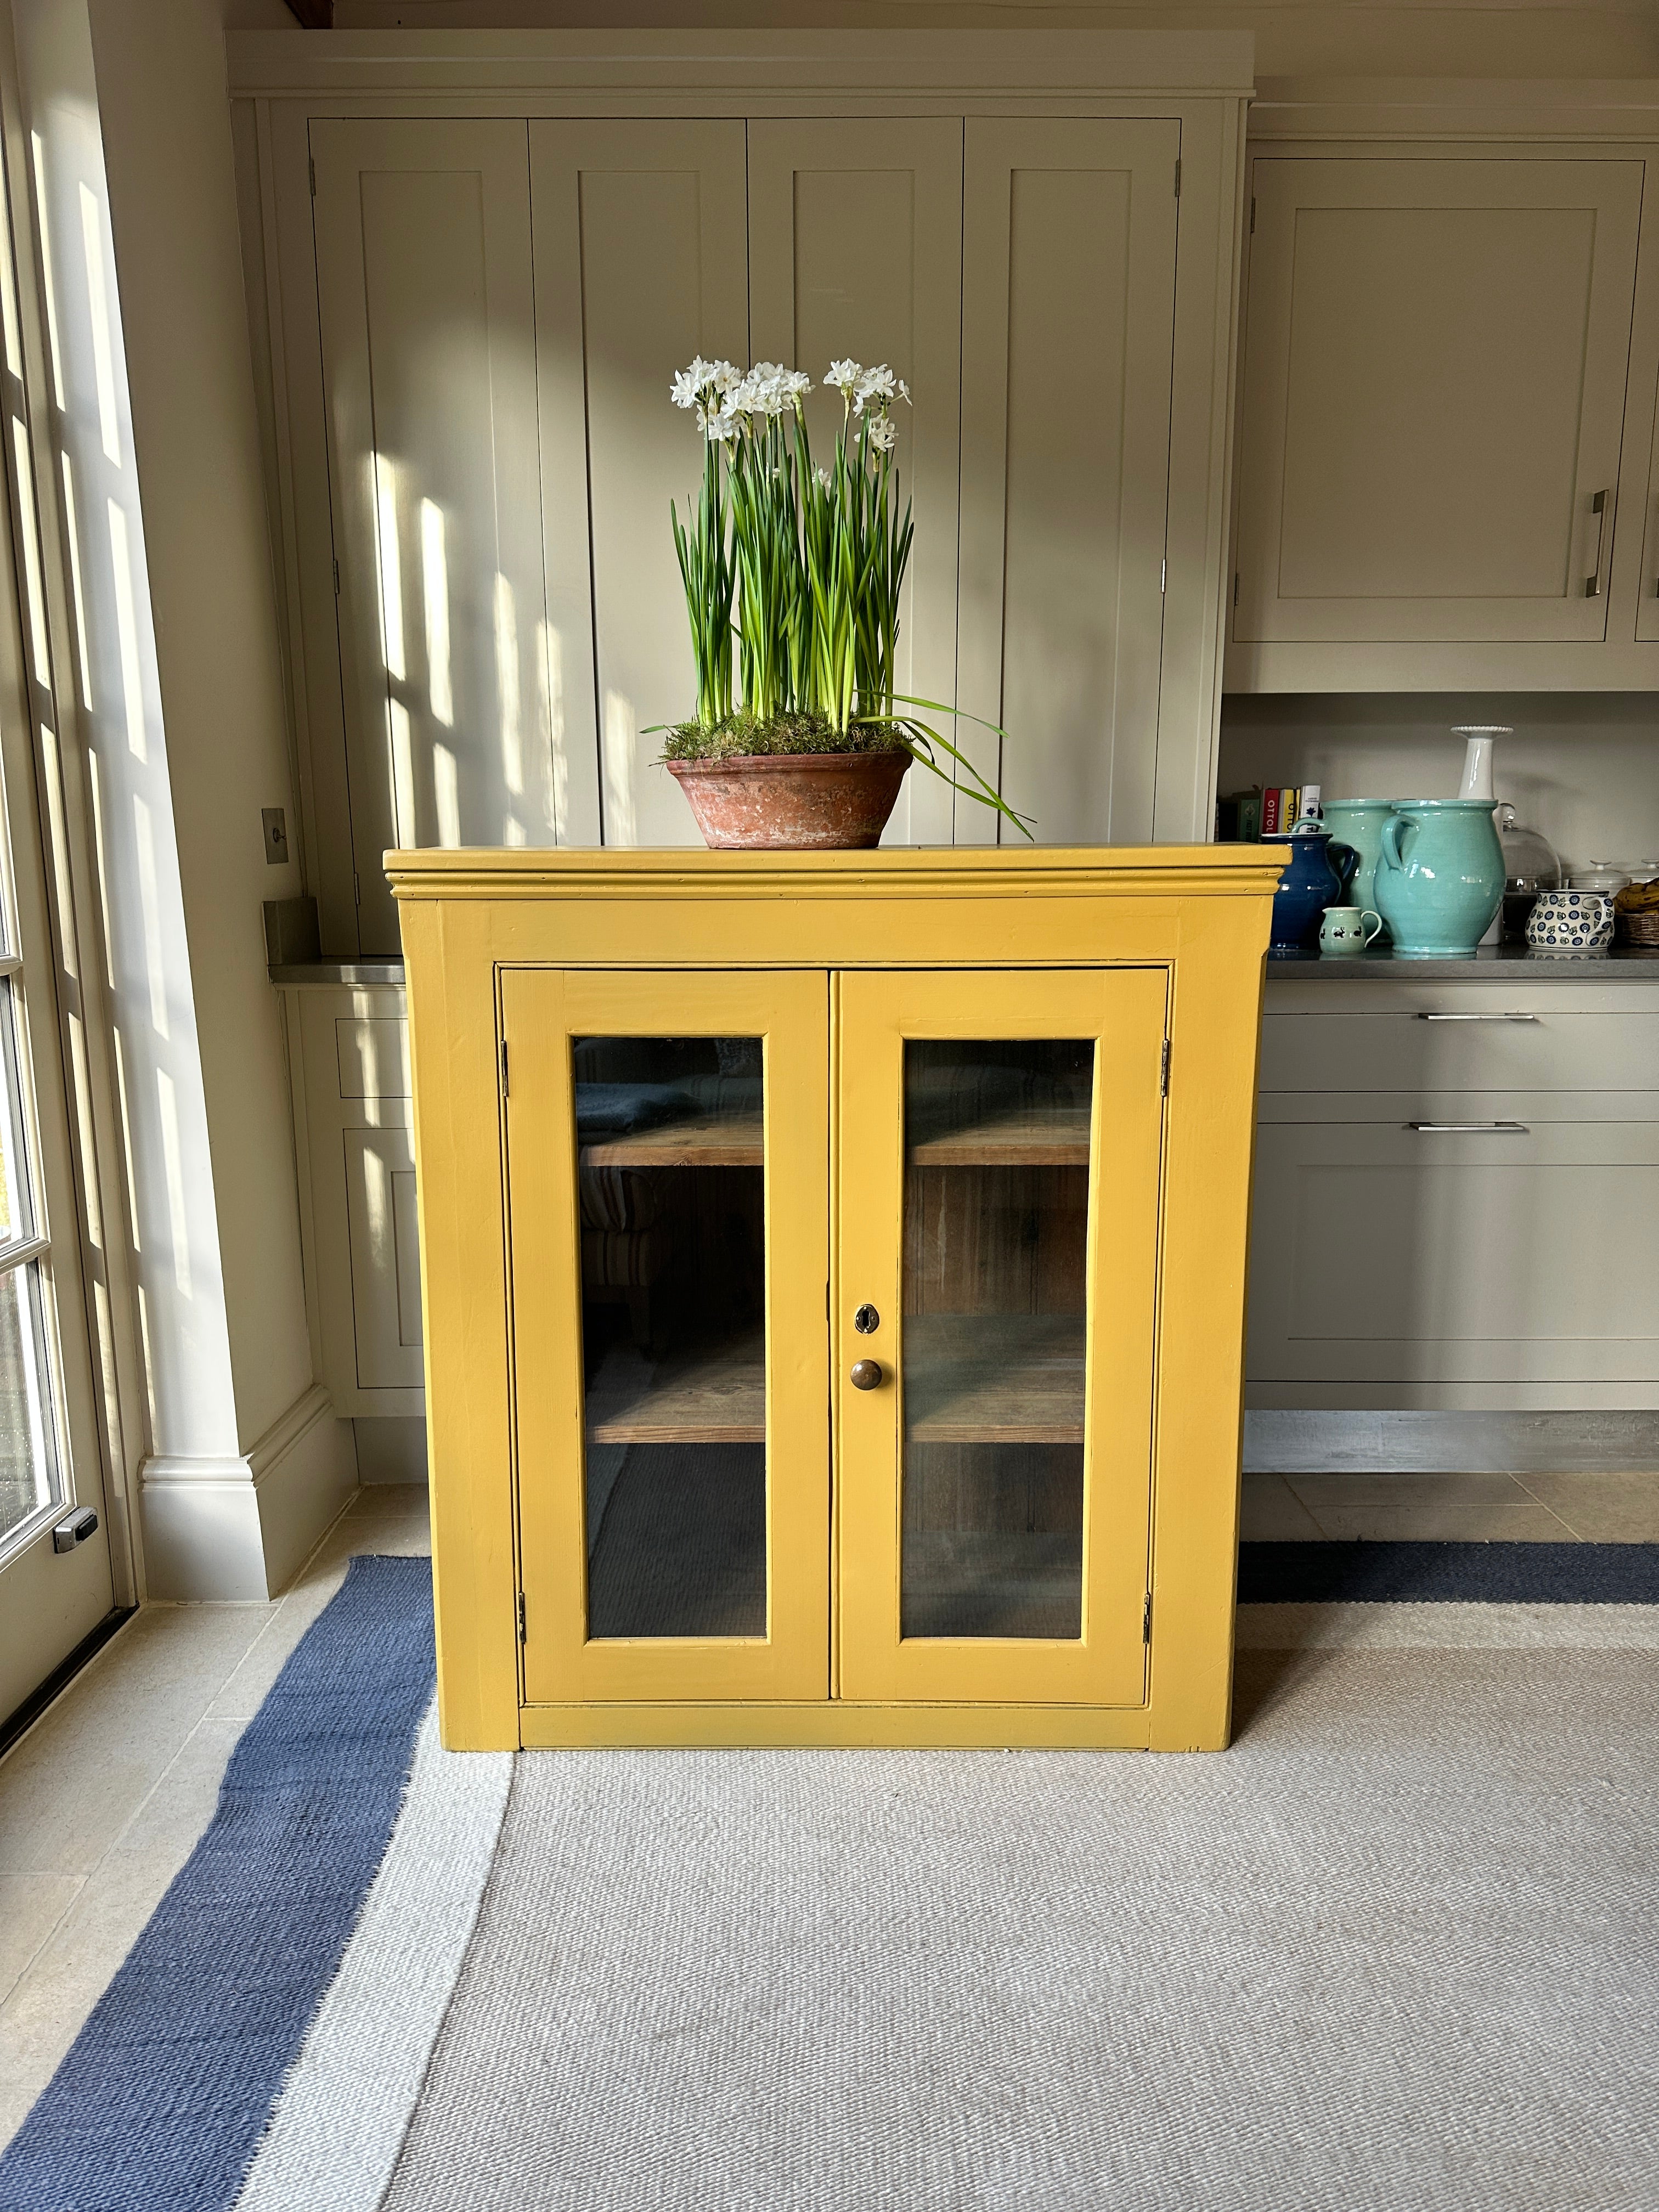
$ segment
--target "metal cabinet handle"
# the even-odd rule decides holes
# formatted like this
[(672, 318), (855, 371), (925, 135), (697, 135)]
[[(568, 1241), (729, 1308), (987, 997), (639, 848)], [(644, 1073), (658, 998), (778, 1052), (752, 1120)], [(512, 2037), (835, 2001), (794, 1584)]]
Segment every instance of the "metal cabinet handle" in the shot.
[(1594, 494), (1591, 502), (1591, 513), (1597, 520), (1597, 532), (1595, 558), (1594, 572), (1585, 579), (1584, 592), (1587, 599), (1601, 595), (1602, 586), (1601, 573), (1606, 542), (1607, 510), (1611, 494), (1608, 489), (1601, 489)]
[(880, 1364), (874, 1360), (865, 1358), (856, 1362), (849, 1370), (848, 1380), (855, 1389), (866, 1392), (878, 1388), (883, 1380), (883, 1370)]
[(1405, 1125), (1407, 1129), (1425, 1133), (1530, 1133), (1528, 1126), (1515, 1121), (1504, 1120), (1489, 1121), (1449, 1122), (1411, 1121)]
[(1415, 1018), (1428, 1022), (1498, 1022), (1537, 1024), (1540, 1018), (1536, 1013), (1525, 1012), (1419, 1012)]

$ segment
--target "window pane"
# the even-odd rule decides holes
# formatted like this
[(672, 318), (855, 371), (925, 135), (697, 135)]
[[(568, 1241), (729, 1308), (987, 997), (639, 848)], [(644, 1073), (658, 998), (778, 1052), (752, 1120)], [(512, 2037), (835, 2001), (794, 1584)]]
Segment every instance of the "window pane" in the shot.
[(759, 1038), (583, 1038), (574, 1041), (586, 1403), (588, 1633), (591, 1638), (763, 1637), (767, 1632), (763, 1053)]
[(0, 1275), (0, 1543), (37, 1510), (62, 1502), (46, 1379), (39, 1262)]
[(15, 984), (10, 979), (0, 980), (0, 1242), (14, 1241), (33, 1235), (33, 1211), (30, 1200), (21, 1136), (21, 1097), (17, 1051)]
[(902, 1379), (904, 1419), (901, 1634), (908, 1638), (1077, 1638), (1081, 1635), (1086, 1262), (1094, 1048), (1091, 1041), (909, 1042), (906, 1048), (906, 1163), (903, 1235)]

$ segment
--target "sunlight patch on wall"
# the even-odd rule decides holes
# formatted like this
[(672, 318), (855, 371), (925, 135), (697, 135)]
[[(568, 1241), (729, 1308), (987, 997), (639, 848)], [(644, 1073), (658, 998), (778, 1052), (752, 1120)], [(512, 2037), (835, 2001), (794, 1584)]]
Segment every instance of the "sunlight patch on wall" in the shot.
[(170, 1073), (164, 1068), (156, 1071), (158, 1108), (172, 1241), (174, 1279), (181, 1298), (188, 1301), (192, 1295), (188, 1215), (185, 1189), (176, 1089)]
[(376, 518), (375, 549), (380, 623), (382, 659), (392, 679), (402, 683), (406, 676), (402, 600), (401, 558), (398, 533), (397, 466), (392, 461), (377, 453), (369, 456), (373, 503)]
[(93, 193), (82, 181), (79, 192), (100, 436), (105, 455), (117, 469), (123, 465), (113, 363), (113, 349), (106, 283), (100, 211)]
[(117, 626), (129, 750), (142, 764), (149, 763), (137, 606), (131, 557), (127, 518), (120, 505), (112, 498), (107, 504), (116, 602)]

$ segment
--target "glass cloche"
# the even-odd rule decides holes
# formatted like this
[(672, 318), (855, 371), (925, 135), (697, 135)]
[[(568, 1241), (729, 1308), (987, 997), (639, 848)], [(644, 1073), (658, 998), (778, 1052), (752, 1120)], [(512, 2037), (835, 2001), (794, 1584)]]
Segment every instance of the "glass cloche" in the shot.
[(1540, 833), (1518, 822), (1515, 807), (1506, 801), (1498, 808), (1498, 826), (1505, 866), (1505, 886), (1503, 908), (1502, 936), (1505, 942), (1524, 941), (1528, 918), (1540, 892), (1561, 886), (1562, 872), (1558, 854)]

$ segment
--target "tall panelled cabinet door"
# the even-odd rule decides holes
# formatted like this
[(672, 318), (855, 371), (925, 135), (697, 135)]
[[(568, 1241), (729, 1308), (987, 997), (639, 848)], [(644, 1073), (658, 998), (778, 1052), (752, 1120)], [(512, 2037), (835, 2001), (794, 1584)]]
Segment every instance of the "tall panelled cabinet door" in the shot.
[(527, 1622), (523, 1661), (526, 1703), (824, 1698), (829, 1687), (829, 1480), (823, 1407), (828, 1388), (823, 1305), (828, 1266), (828, 977), (820, 973), (687, 975), (507, 971), (501, 1014), (511, 1070), (507, 1105), (517, 1498)]
[[(841, 1693), (850, 1698), (1139, 1705), (1144, 1699), (1166, 970), (1152, 968), (1081, 972), (849, 974), (841, 980), (837, 1373)], [(883, 1317), (873, 1332), (858, 1325), (866, 1303)]]

